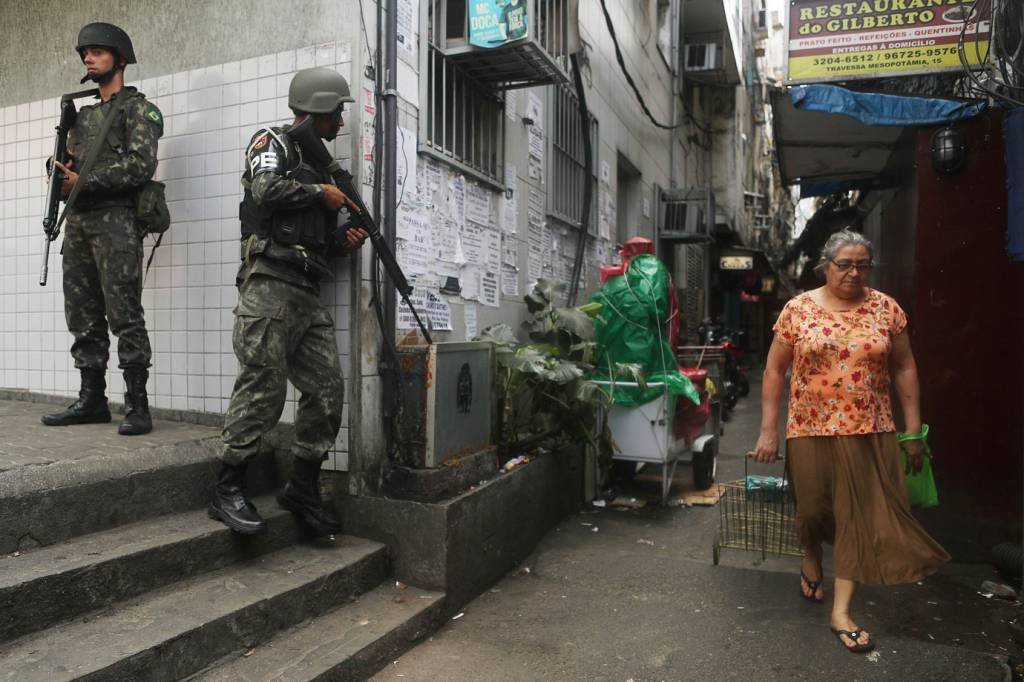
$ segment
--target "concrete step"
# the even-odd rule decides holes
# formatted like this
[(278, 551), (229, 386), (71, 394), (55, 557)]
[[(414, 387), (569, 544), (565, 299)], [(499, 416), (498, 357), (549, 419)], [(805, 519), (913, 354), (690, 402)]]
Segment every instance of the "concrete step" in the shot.
[(13, 641), (0, 648), (0, 680), (15, 682), (49, 682), (86, 678), (92, 680), (177, 680), (202, 670), (232, 653), (250, 650), (271, 639), (278, 632), (322, 614), (381, 583), (387, 572), (386, 546), (346, 535), (335, 540), (292, 546), (155, 590), (103, 613), (90, 615)]
[(269, 523), (268, 534), (247, 537), (232, 533), (223, 524), (209, 519), (204, 509), (161, 517), (71, 539), (62, 543), (20, 554), (0, 556), (0, 642), (24, 635), (180, 580), (270, 552), (294, 543), (302, 534), (291, 514), (280, 509), (271, 496), (253, 501)]
[(391, 582), (361, 596), (356, 601), (296, 627), (252, 650), (231, 658), (220, 665), (192, 678), (193, 682), (205, 682), (329, 680), (361, 680), (367, 678), (434, 630), (444, 616), (444, 594), (409, 587), (399, 592)]
[[(47, 545), (144, 519), (204, 507), (219, 466), (217, 456), (221, 445), (216, 429), (164, 421), (150, 434), (130, 438), (119, 436), (111, 425), (86, 425), (74, 427), (43, 427), (36, 414), (11, 416), (1, 415), (5, 424), (9, 417), (20, 440), (14, 445), (0, 441), (0, 460), (6, 457), (21, 464), (5, 469), (0, 461), (0, 555)], [(248, 473), (248, 493), (257, 496), (272, 491), (277, 479), (277, 468), (270, 451), (252, 461)], [(20, 441), (32, 441), (32, 447)]]

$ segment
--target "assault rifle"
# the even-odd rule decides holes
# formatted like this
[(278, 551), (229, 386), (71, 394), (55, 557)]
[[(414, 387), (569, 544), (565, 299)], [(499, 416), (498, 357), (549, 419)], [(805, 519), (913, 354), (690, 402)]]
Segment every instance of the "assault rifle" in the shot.
[(68, 134), (75, 122), (77, 115), (74, 99), (98, 95), (97, 88), (63, 95), (60, 101), (60, 118), (56, 129), (56, 137), (53, 155), (49, 167), (49, 177), (43, 221), (44, 237), (44, 251), (39, 285), (46, 286), (48, 278), (48, 261), (50, 244), (59, 237), (61, 222), (58, 217), (58, 210), (61, 197), (61, 188), (67, 176), (57, 168), (54, 162), (59, 162), (66, 165), (68, 161), (67, 148), (67, 140)]
[(319, 165), (327, 169), (334, 183), (356, 206), (356, 210), (347, 207), (352, 215), (352, 222), (367, 231), (376, 256), (387, 273), (394, 286), (412, 313), (428, 345), (432, 343), (431, 335), (419, 316), (409, 297), (413, 289), (380, 231), (374, 219), (369, 212), (355, 186), (352, 175), (341, 167), (337, 160), (333, 159), (313, 128), (313, 116), (309, 116), (298, 125), (289, 129), (286, 134), (302, 148), (303, 153), (307, 154)]

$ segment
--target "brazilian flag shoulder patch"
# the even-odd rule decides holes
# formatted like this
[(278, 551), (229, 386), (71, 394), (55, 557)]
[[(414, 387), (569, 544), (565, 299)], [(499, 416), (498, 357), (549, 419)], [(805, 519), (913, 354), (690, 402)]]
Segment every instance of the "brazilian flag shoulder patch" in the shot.
[(148, 120), (162, 126), (163, 122), (162, 115), (159, 109), (151, 103), (147, 103), (143, 115)]

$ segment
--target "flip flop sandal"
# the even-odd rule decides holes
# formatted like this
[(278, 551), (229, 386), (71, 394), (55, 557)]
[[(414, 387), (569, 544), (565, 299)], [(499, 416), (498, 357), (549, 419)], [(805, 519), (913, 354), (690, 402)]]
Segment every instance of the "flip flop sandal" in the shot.
[[(875, 644), (873, 640), (863, 643), (858, 642), (858, 638), (863, 634), (863, 629), (858, 627), (857, 629), (852, 631), (830, 628), (832, 633), (836, 635), (843, 647), (852, 653), (865, 653), (875, 649)], [(846, 643), (842, 638), (844, 636), (848, 637), (854, 642), (854, 646), (850, 647)]]
[(824, 596), (820, 599), (816, 597), (817, 591), (822, 584), (823, 579), (817, 580), (818, 581), (811, 580), (801, 569), (800, 576), (807, 584), (810, 590), (810, 595), (804, 593), (802, 585), (800, 589), (800, 595), (806, 600), (819, 604), (824, 602)]

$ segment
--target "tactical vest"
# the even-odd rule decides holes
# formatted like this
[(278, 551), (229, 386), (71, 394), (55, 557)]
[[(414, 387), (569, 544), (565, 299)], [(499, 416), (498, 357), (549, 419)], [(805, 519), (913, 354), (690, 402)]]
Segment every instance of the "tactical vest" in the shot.
[[(74, 127), (74, 148), (69, 150), (80, 166), (102, 128), (106, 117), (113, 107), (113, 99), (107, 102), (84, 106), (79, 112)], [(125, 143), (126, 122), (132, 99), (145, 97), (133, 88), (125, 87), (125, 103), (116, 114), (117, 118), (112, 124), (106, 140), (100, 147), (94, 168), (118, 162), (126, 154)], [(104, 208), (114, 206), (135, 206), (135, 189), (119, 195), (100, 195), (87, 191), (82, 191), (76, 203), (77, 210)]]
[[(337, 221), (337, 213), (318, 204), (295, 210), (273, 210), (257, 205), (252, 195), (250, 171), (246, 170), (243, 176), (244, 195), (240, 207), (241, 235), (243, 239), (253, 235), (263, 239), (272, 239), (278, 246), (293, 247), (297, 246), (326, 258), (332, 226)], [(313, 167), (303, 159), (300, 148), (278, 128), (272, 128), (276, 140), (285, 146), (288, 170), (285, 177), (306, 184), (324, 184), (330, 182), (330, 176), (324, 171)]]

